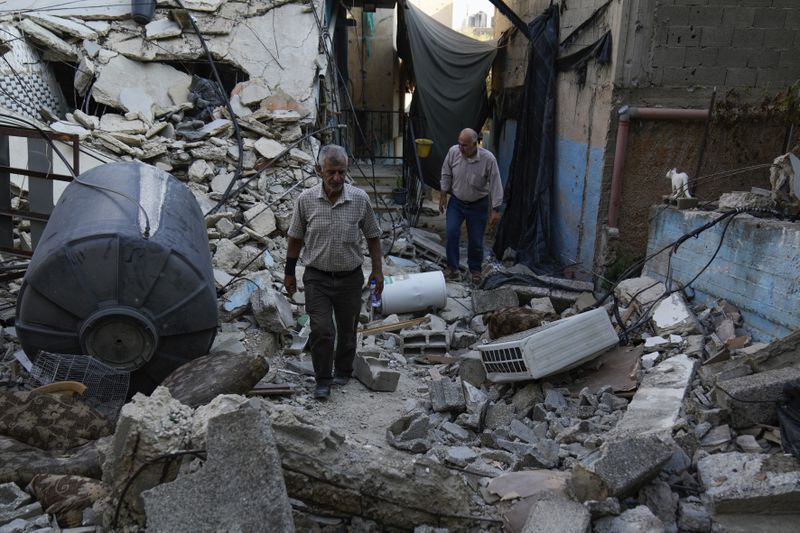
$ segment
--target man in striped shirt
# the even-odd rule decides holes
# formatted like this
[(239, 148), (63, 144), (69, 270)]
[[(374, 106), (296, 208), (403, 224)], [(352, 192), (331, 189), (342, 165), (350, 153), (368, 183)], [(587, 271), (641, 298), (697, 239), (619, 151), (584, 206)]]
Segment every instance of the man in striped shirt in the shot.
[(361, 235), (366, 238), (373, 269), (368, 279), (376, 281), (376, 291), (379, 296), (383, 290), (382, 256), (379, 237), (381, 233), (367, 194), (362, 190), (345, 183), (349, 159), (343, 147), (335, 145), (326, 145), (320, 149), (316, 170), (322, 179), (322, 183), (304, 191), (297, 199), (288, 233), (288, 245), (284, 283), (288, 294), (293, 295), (297, 288), (295, 268), (301, 252), (306, 267), (303, 279), (305, 290), (305, 306), (311, 322), (309, 344), (316, 378), (315, 399), (326, 399), (330, 394), (331, 384), (346, 385), (352, 372), (356, 348), (356, 328), (361, 305), (361, 293), (364, 283)]

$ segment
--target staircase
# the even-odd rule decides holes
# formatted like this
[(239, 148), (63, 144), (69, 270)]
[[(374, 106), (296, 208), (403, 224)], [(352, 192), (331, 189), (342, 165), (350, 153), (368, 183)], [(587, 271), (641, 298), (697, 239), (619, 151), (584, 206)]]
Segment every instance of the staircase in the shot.
[(354, 163), (350, 165), (349, 172), (355, 186), (363, 190), (369, 195), (373, 209), (380, 215), (390, 211), (393, 217), (403, 216), (403, 207), (393, 202), (392, 191), (396, 187), (402, 176), (402, 165), (373, 165), (359, 162), (358, 166)]

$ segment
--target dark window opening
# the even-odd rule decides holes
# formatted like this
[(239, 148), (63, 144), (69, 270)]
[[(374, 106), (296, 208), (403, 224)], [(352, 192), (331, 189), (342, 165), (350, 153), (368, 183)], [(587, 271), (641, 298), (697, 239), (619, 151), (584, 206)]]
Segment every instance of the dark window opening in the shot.
[[(74, 81), (77, 65), (63, 62), (50, 62), (49, 65), (61, 89), (67, 105), (67, 113), (79, 108), (89, 115), (102, 116), (107, 110), (111, 112), (124, 113), (121, 109), (117, 110), (96, 102), (91, 97), (91, 85), (86, 95), (80, 95), (74, 86)], [(227, 96), (238, 83), (249, 80), (249, 76), (246, 72), (231, 64), (216, 61), (215, 65), (225, 92)], [(215, 79), (211, 66), (207, 61), (195, 60), (193, 61), (159, 61), (160, 64), (168, 65), (182, 72), (211, 80)]]

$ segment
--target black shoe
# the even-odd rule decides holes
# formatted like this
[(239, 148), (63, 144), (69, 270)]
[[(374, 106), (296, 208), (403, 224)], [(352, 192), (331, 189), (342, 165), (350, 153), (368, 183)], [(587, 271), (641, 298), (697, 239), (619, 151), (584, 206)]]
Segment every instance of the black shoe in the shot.
[(331, 386), (327, 384), (322, 384), (316, 386), (314, 393), (314, 398), (320, 400), (327, 399), (330, 395), (331, 390)]
[(350, 379), (350, 376), (335, 376), (333, 379), (333, 384), (339, 386), (346, 386)]

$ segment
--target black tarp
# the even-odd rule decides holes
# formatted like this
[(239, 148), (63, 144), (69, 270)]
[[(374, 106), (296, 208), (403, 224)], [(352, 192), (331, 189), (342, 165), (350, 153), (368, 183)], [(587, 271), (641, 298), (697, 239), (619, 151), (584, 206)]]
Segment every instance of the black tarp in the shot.
[(423, 117), (424, 131), (415, 132), (417, 136), (431, 138), (434, 142), (430, 156), (423, 160), (424, 182), (438, 190), (441, 167), (447, 150), (456, 143), (459, 132), (468, 127), (479, 131), (489, 112), (486, 94), (486, 77), (496, 54), (496, 43), (478, 41), (448, 28), (405, 1), (403, 13), (406, 31), (407, 46), (398, 46), (398, 53), (403, 60), (412, 63), (415, 87), (412, 103), (412, 114)]
[(559, 20), (558, 8), (552, 6), (528, 25), (530, 38), (529, 57), (511, 165), (505, 192), (506, 208), (497, 232), (494, 249), (496, 255), (501, 258), (507, 248), (515, 249), (517, 262), (523, 263), (536, 273), (551, 272), (555, 263), (552, 258), (551, 241), (552, 192), (555, 161), (555, 109)]

